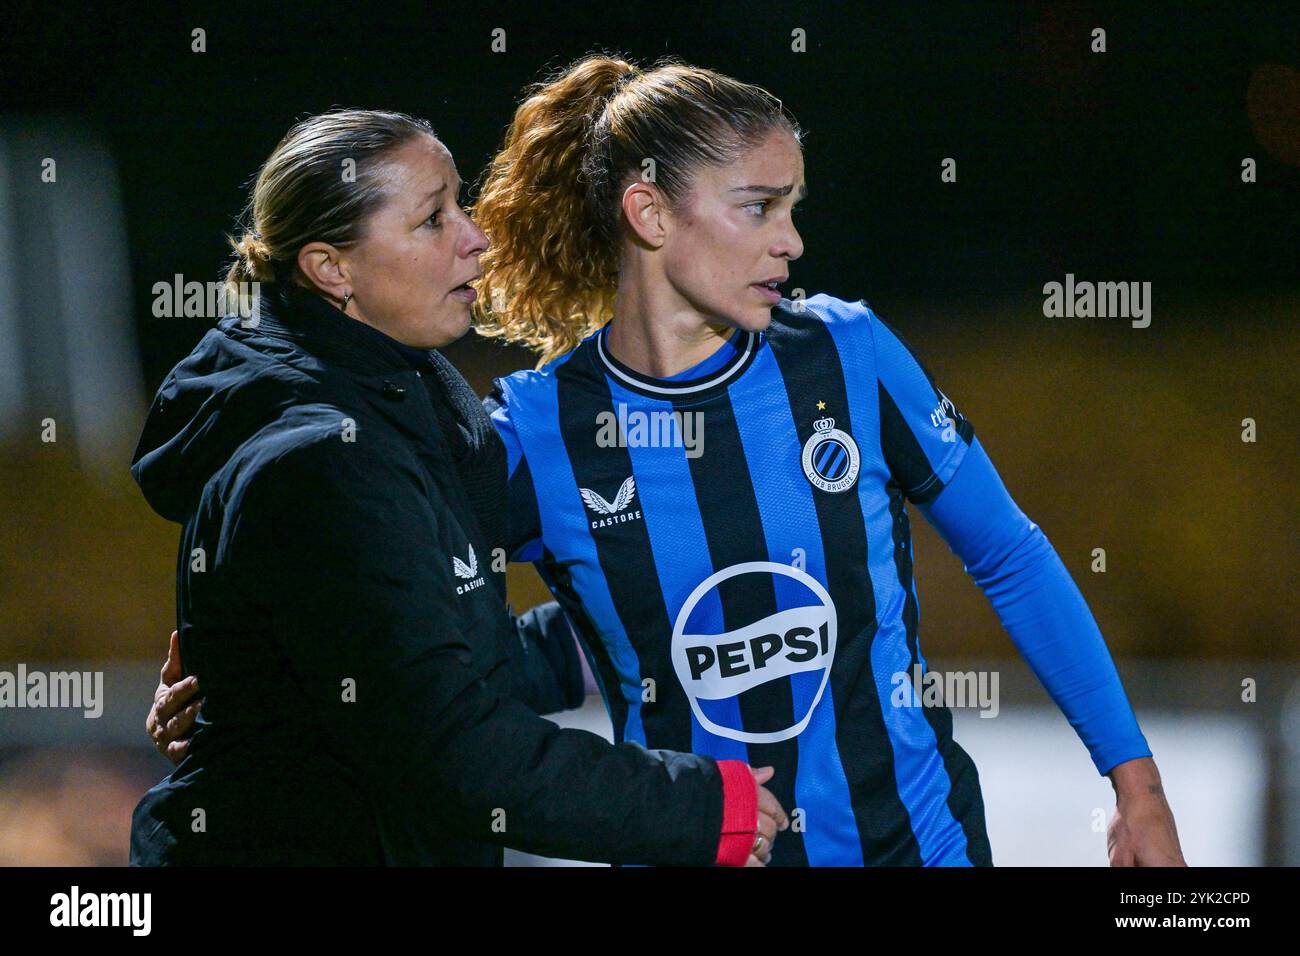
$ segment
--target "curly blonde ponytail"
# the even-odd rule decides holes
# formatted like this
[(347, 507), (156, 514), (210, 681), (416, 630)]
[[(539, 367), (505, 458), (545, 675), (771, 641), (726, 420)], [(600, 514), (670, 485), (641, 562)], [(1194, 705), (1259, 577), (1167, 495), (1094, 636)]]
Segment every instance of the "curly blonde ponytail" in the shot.
[(478, 332), (526, 345), (541, 354), (542, 363), (567, 352), (611, 317), (618, 266), (618, 247), (605, 236), (582, 173), (593, 124), (618, 86), (641, 72), (623, 59), (594, 57), (583, 60), (552, 80), (534, 84), (506, 133), (504, 143), (487, 171), (485, 183), (472, 212), (493, 243), (480, 259), (482, 296), (476, 309)]

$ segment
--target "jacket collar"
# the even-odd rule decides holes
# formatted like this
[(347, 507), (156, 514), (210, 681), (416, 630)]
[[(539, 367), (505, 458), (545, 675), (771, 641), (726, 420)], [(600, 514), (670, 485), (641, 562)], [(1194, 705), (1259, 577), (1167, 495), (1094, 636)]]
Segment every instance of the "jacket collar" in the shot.
[[(275, 338), (288, 340), (324, 360), (362, 374), (385, 374), (410, 370), (414, 367), (426, 367), (431, 360), (429, 352), (404, 345), (376, 329), (346, 315), (324, 299), (291, 283), (284, 283), (280, 289), (262, 293), (255, 332)], [(242, 323), (243, 328), (250, 328), (250, 324)]]

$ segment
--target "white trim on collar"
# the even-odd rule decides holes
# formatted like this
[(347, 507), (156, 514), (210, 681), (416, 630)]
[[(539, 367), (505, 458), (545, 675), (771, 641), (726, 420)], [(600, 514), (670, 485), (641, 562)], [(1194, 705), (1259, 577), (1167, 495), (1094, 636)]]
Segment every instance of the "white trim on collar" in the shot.
[[(625, 383), (635, 388), (660, 394), (674, 395), (695, 393), (715, 387), (725, 381), (746, 365), (747, 360), (756, 346), (758, 337), (757, 333), (748, 331), (736, 333), (749, 337), (742, 350), (737, 350), (736, 356), (710, 378), (691, 384), (653, 384), (654, 380), (647, 377), (635, 377), (624, 372), (604, 350), (605, 326), (596, 336), (597, 354), (608, 371)], [(729, 341), (726, 345), (734, 345)]]

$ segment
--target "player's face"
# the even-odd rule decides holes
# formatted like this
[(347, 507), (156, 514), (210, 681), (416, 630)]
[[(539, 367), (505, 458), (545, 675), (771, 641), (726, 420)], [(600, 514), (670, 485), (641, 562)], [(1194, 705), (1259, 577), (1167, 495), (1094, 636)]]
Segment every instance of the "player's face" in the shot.
[(667, 278), (677, 292), (702, 314), (745, 330), (761, 330), (769, 324), (771, 309), (781, 295), (764, 284), (774, 280), (781, 284), (789, 277), (789, 264), (803, 253), (803, 245), (792, 219), (792, 210), (805, 193), (803, 153), (793, 136), (783, 130), (774, 130), (764, 141), (727, 166), (700, 169), (689, 198), (671, 219), (672, 225), (665, 245)]
[(350, 312), (404, 344), (422, 348), (440, 347), (461, 338), (468, 330), (475, 291), (466, 284), (480, 275), (478, 260), (489, 244), (485, 236), (459, 205), (458, 198), (461, 183), (451, 156), (444, 146), (432, 137), (421, 136), (397, 150), (379, 172), (388, 196), (384, 205), (368, 220), (361, 239), (344, 252), (354, 295)]

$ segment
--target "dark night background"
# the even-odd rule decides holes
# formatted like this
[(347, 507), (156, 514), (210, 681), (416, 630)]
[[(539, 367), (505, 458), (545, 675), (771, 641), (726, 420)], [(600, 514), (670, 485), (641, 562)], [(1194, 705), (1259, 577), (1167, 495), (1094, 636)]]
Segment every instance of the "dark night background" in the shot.
[[(805, 126), (809, 197), (801, 225), (807, 250), (793, 277), (804, 288), (878, 299), (1013, 295), (1065, 276), (1152, 280), (1160, 297), (1295, 288), (1300, 235), (1296, 116), (1286, 117), (1289, 155), (1275, 157), (1260, 147), (1245, 98), (1254, 71), (1267, 63), (1288, 66), (1294, 110), (1300, 13), (1294, 4), (1175, 5), (1139, 10), (1082, 3), (934, 5), (664, 4), (645, 4), (182, 4), (160, 8), (69, 4), (56, 10), (20, 4), (6, 26), (4, 104), (6, 111), (63, 111), (97, 121), (119, 161), (138, 316), (149, 316), (149, 287), (162, 276), (215, 277), (226, 252), (222, 235), (244, 202), (246, 182), (295, 118), (336, 105), (404, 110), (430, 119), (469, 179), (486, 165), (525, 83), (587, 52), (604, 48), (649, 60), (669, 53), (764, 86), (780, 96)], [(141, 340), (150, 386), (187, 350), (200, 328), (142, 319)], [(1243, 189), (1238, 164), (1248, 154), (1260, 162), (1259, 184)], [(939, 160), (958, 159), (958, 183), (939, 182)], [(1089, 52), (1089, 30), (1105, 27), (1109, 53)], [(507, 53), (490, 52), (490, 31), (499, 25), (507, 31)], [(808, 52), (790, 53), (790, 30), (807, 30)], [(207, 53), (190, 53), (190, 30), (207, 31)]]
[[(0, 229), (18, 222), (17, 242), (0, 248), (0, 329), (15, 329), (0, 358), (26, 370), (24, 392), (0, 401), (0, 668), (14, 661), (83, 660), (133, 667), (111, 714), (121, 747), (158, 774), (139, 728), (173, 620), (177, 529), (148, 510), (126, 470), (152, 390), (213, 322), (152, 316), (153, 283), (224, 277), (231, 231), (257, 169), (295, 119), (336, 106), (396, 109), (429, 118), (470, 182), (490, 159), (525, 85), (591, 51), (625, 53), (645, 65), (666, 54), (766, 87), (782, 99), (803, 125), (809, 196), (797, 221), (806, 246), (790, 286), (868, 302), (910, 342), (972, 423), (1019, 505), (1045, 530), (1092, 607), (1137, 707), (1227, 715), (1262, 734), (1241, 746), (1270, 780), (1258, 851), (1242, 862), (1300, 860), (1300, 796), (1288, 812), (1281, 768), (1289, 765), (1272, 730), (1297, 669), (1295, 398), (1300, 339), (1300, 4), (1195, 4), (664, 4), (496, 4), (332, 3), (52, 5), (9, 2), (0, 22), (0, 175)], [(86, 330), (48, 291), (55, 277), (79, 270), (93, 280), (100, 263), (71, 256), (45, 223), (39, 158), (58, 153), (56, 128), (104, 143), (112, 169), (84, 195), (86, 220), (122, 220), (125, 250), (119, 283), (130, 401), (95, 444), (63, 406), (75, 383), (47, 354), (51, 342)], [(982, 659), (1025, 672), (989, 604), (920, 516), (913, 521), (924, 646), (933, 664)], [(1044, 318), (1043, 283), (1076, 280), (1152, 282), (1152, 325), (1138, 330), (1125, 318)], [(528, 353), (470, 336), (446, 351), (482, 393), (492, 377), (534, 363)], [(65, 837), (37, 860), (117, 860), (122, 843), (66, 834), (70, 810), (49, 825)], [(16, 777), (33, 795), (61, 786), (65, 807), (79, 807), (86, 783), (57, 776), (28, 749)], [(547, 597), (529, 568), (510, 572), (516, 608)], [(83, 730), (40, 733), (19, 722), (17, 740), (71, 747)], [(105, 806), (139, 793), (95, 771), (88, 772)], [(0, 800), (0, 862), (26, 859), (5, 840), (7, 820), (32, 821)], [(1258, 679), (1263, 703), (1243, 719), (1240, 682)], [(1030, 677), (1007, 703), (1051, 704)], [(57, 446), (37, 440), (47, 414), (61, 420)], [(1106, 29), (1106, 53), (1090, 52), (1092, 28)], [(943, 158), (957, 160), (957, 182), (940, 181)], [(791, 30), (806, 30), (807, 52), (791, 52)], [(1091, 570), (1093, 548), (1106, 549), (1107, 573)], [(194, 28), (206, 30), (206, 53), (190, 52)], [(79, 176), (71, 157), (60, 162), (59, 183)], [(490, 51), (496, 27), (506, 30), (507, 52)], [(1244, 158), (1257, 161), (1256, 182), (1241, 181)], [(1256, 441), (1242, 441), (1244, 419), (1256, 422)]]

